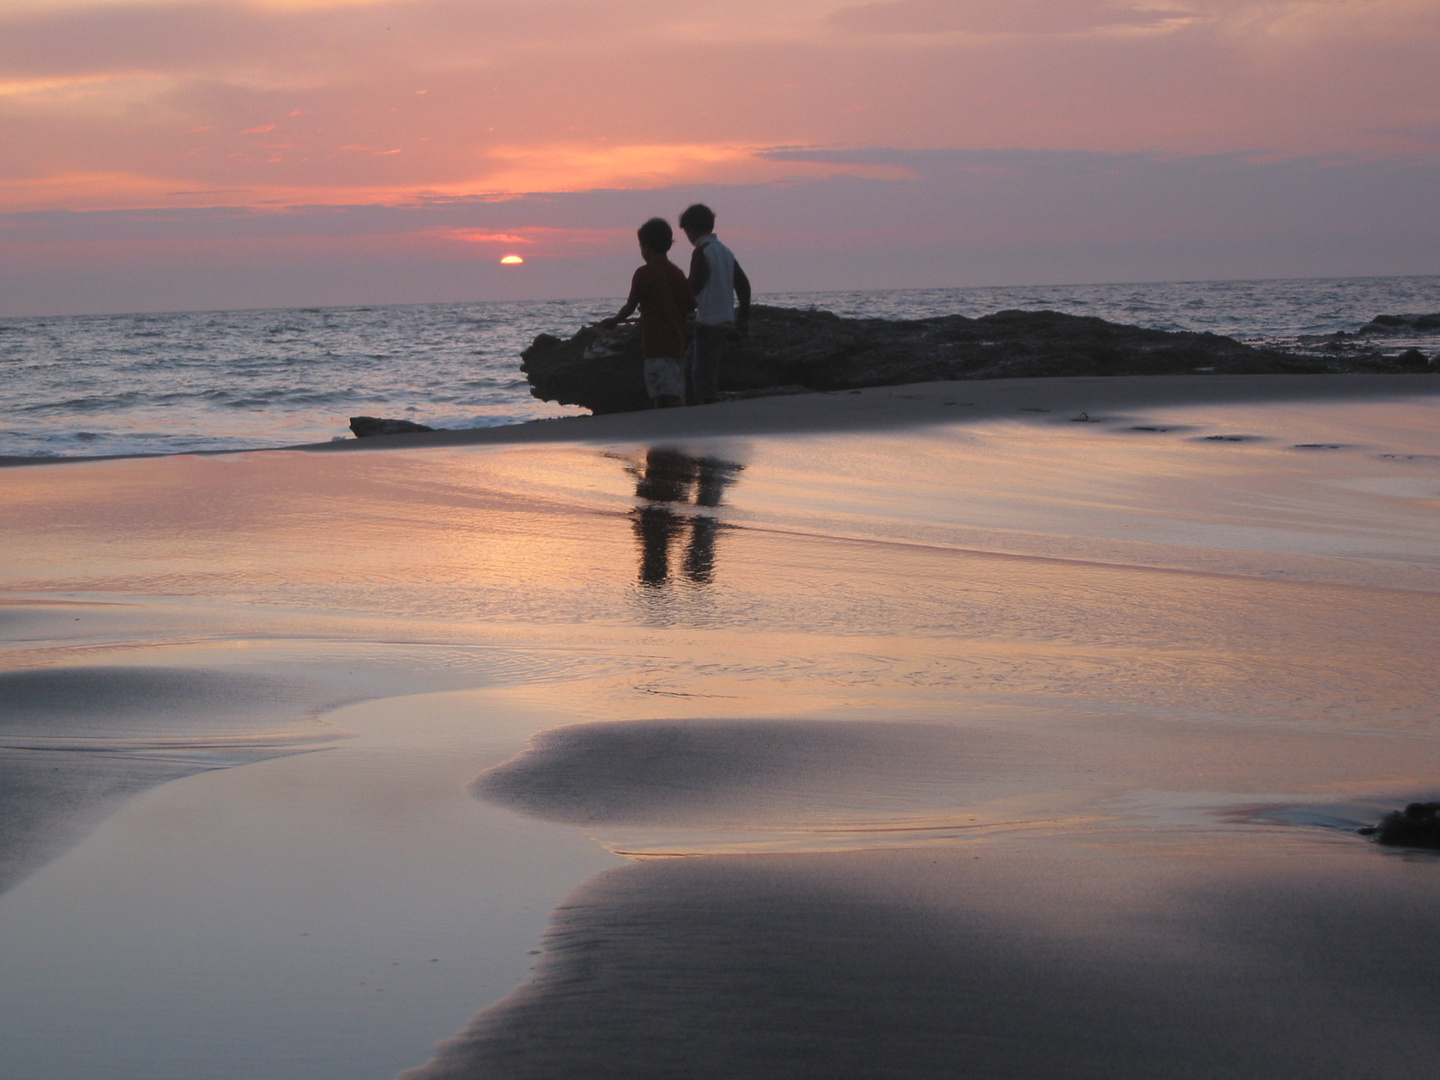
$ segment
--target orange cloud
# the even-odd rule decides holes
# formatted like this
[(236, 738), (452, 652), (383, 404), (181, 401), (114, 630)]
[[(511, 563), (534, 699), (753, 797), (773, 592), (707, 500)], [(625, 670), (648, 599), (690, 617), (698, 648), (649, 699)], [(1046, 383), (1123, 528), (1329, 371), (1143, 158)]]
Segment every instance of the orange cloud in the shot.
[(60, 209), (93, 210), (129, 207), (184, 204), (176, 199), (172, 184), (162, 177), (152, 177), (130, 173), (98, 172), (62, 172), (36, 176), (0, 176), (0, 209), (11, 212)]
[(617, 249), (633, 237), (633, 230), (627, 229), (585, 227), (565, 228), (532, 226), (510, 231), (496, 231), (480, 228), (439, 226), (423, 230), (422, 237), (463, 244), (506, 246), (525, 245), (533, 249), (528, 257), (539, 255), (558, 255), (573, 251), (578, 247)]
[[(406, 204), (148, 209), (75, 213), (0, 214), (0, 314), (611, 296), (622, 292), (638, 259), (633, 229), (650, 215), (671, 217), (698, 196), (719, 210), (722, 235), (736, 248), (760, 291), (922, 287), (973, 284), (1437, 273), (1440, 163), (1237, 155), (1195, 156), (1032, 151), (791, 150), (766, 155), (792, 166), (891, 165), (914, 178), (888, 181), (844, 175), (800, 182), (479, 198), (425, 197)], [(518, 276), (499, 264), (509, 245), (468, 238), (522, 237), (526, 269)], [(1417, 309), (1425, 303), (1426, 283), (1415, 283)]]
[(529, 237), (503, 232), (492, 232), (480, 229), (460, 228), (440, 228), (428, 230), (429, 234), (470, 243), (492, 243), (509, 245), (516, 244), (530, 244), (536, 242)]
[(656, 188), (688, 183), (747, 183), (793, 179), (802, 176), (839, 173), (893, 177), (904, 173), (892, 166), (846, 163), (838, 165), (780, 162), (765, 156), (766, 146), (719, 143), (677, 143), (611, 144), (607, 142), (498, 146), (487, 151), (485, 167), (471, 182), (477, 189), (507, 192), (568, 192), (610, 188)]

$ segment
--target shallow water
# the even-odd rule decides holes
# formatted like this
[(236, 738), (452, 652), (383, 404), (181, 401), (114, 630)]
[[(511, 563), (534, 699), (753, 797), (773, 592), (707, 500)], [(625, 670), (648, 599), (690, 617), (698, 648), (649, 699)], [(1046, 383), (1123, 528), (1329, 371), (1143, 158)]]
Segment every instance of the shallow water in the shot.
[[(1432, 795), (1440, 781), (1440, 401), (1173, 407), (1118, 417), (1022, 414), (904, 432), (698, 440), (685, 446), (541, 446), (99, 462), (0, 470), (2, 678), (27, 680), (28, 696), (0, 700), (0, 766), (25, 775), (83, 753), (121, 792), (81, 789), (9, 843), (32, 845), (26, 878), (0, 897), (3, 1077), (392, 1077), (524, 979), (552, 907), (583, 928), (618, 901), (587, 878), (620, 856), (688, 855), (698, 878), (731, 880), (718, 853), (820, 860), (780, 874), (802, 896), (857, 854), (936, 852), (948, 859), (1029, 843), (1041, 862), (1077, 847), (1104, 853), (1074, 879), (1136, 898), (1174, 876), (1133, 852), (1163, 847), (1195, 889), (1232, 889), (1220, 867), (1262, 876), (1267, 843), (1301, 857), (1349, 844), (1332, 859), (1347, 875), (1385, 857), (1334, 824), (1345, 812)], [(1003, 917), (1005, 882), (1040, 871), (973, 871), (967, 903), (995, 905), (995, 922), (1047, 918), (1067, 898), (1050, 891)], [(634, 910), (667, 911), (690, 871), (644, 870)], [(482, 772), (529, 774), (519, 798), (488, 802)], [(761, 937), (803, 977), (815, 958), (801, 938)], [(112, 708), (126, 686), (172, 706), (149, 712)], [(521, 756), (531, 736), (580, 723), (577, 737)], [(1406, 912), (1420, 889), (1409, 877), (1385, 886)], [(885, 872), (828, 912), (885, 892)], [(704, 942), (666, 938), (671, 961)]]

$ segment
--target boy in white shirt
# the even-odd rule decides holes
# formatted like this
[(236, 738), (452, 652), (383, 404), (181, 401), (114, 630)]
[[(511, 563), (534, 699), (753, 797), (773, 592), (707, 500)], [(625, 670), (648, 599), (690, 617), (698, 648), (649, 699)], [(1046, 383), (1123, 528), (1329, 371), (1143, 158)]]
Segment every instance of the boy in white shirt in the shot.
[(742, 335), (747, 332), (751, 292), (750, 282), (731, 252), (714, 234), (715, 214), (705, 204), (693, 204), (680, 215), (679, 224), (694, 247), (688, 279), (698, 305), (693, 335), (686, 354), (686, 373), (693, 404), (704, 404), (716, 401), (719, 368), (726, 339), (736, 330)]

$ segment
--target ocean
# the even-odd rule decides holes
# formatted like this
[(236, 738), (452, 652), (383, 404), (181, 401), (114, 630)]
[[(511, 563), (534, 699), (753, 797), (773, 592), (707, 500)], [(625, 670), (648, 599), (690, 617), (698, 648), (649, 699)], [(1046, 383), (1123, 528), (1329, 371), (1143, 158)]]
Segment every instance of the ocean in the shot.
[[(321, 442), (348, 437), (348, 417), (363, 414), (411, 419), (437, 428), (472, 428), (516, 423), (586, 411), (534, 400), (519, 369), (520, 353), (539, 332), (567, 336), (584, 324), (615, 312), (619, 298), (586, 300), (343, 307), (0, 319), (0, 365), (6, 385), (0, 428), (0, 456), (60, 457), (240, 450)], [(1197, 282), (763, 294), (756, 302), (828, 310), (847, 316), (918, 318), (949, 314), (977, 316), (1009, 308), (1058, 310), (1166, 330), (1212, 331), (1250, 342), (1293, 348), (1302, 337), (1355, 330), (1379, 313), (1440, 312), (1440, 276)], [(1418, 345), (1429, 353), (1436, 341), (1395, 338), (1377, 342), (1387, 353)]]

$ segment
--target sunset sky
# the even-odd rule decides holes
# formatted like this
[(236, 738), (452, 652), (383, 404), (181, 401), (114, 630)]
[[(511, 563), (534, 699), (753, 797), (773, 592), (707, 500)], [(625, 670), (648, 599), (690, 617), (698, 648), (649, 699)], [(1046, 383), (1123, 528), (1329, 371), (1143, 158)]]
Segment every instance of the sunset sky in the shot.
[(0, 0), (0, 315), (619, 295), (635, 262), (634, 227), (705, 199), (760, 291), (1440, 272), (1440, 3), (1435, 0), (1009, 0), (708, 0), (438, 0), (262, 3)]

